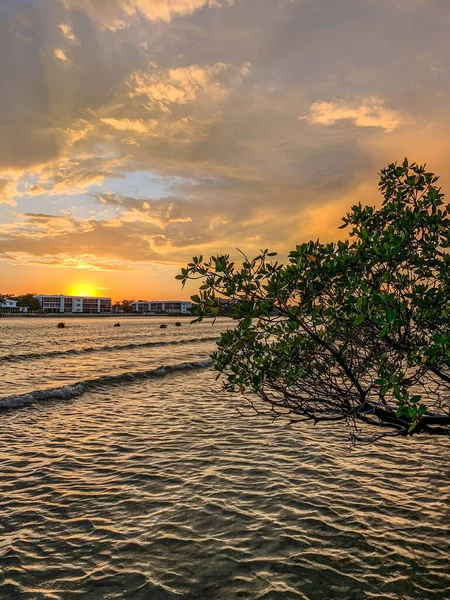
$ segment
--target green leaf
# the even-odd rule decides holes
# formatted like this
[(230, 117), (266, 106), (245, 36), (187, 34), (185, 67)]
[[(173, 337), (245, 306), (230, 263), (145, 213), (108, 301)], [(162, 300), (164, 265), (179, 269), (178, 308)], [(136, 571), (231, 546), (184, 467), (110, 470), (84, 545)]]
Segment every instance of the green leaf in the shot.
[(397, 311), (393, 308), (388, 308), (387, 313), (386, 312), (388, 322), (392, 323), (394, 321), (397, 314)]

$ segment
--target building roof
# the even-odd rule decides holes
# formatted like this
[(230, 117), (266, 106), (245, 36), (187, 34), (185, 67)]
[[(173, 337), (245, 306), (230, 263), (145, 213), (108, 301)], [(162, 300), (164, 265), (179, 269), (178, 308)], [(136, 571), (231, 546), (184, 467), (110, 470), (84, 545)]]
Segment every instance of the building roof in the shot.
[(73, 298), (90, 299), (97, 300), (111, 300), (111, 297), (87, 296), (66, 295), (56, 294), (38, 294), (33, 296), (36, 298)]

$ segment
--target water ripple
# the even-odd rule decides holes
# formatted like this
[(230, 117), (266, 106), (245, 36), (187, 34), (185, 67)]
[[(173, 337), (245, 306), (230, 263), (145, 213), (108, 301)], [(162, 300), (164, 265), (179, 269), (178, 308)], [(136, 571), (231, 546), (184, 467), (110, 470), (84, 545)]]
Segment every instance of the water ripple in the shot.
[(130, 377), (89, 387), (72, 403), (55, 398), (0, 413), (0, 600), (132, 600), (165, 599), (327, 600), (448, 600), (450, 596), (450, 497), (449, 440), (382, 440), (373, 446), (350, 448), (347, 431), (309, 426), (285, 428), (258, 418), (238, 418), (233, 407), (239, 398), (214, 392), (214, 375), (207, 370), (173, 370), (168, 377)]
[(168, 346), (216, 341), (219, 339), (217, 337), (207, 336), (209, 337), (189, 338), (172, 340), (156, 341), (150, 341), (137, 343), (133, 342), (110, 345), (105, 345), (75, 348), (71, 348), (63, 350), (50, 350), (43, 352), (20, 353), (8, 354), (0, 356), (0, 362), (18, 362), (69, 356), (74, 356), (99, 352), (110, 352), (135, 349), (152, 348), (157, 348), (163, 346)]

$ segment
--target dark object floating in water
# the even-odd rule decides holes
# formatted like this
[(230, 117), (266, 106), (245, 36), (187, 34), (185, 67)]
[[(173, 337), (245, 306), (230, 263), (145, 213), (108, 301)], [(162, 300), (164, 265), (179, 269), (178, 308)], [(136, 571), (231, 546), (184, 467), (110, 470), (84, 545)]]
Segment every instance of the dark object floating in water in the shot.
[(121, 325), (119, 322), (115, 324), (114, 323), (114, 327), (120, 327)]
[(65, 328), (65, 324), (64, 322), (60, 322), (57, 324), (57, 328)]
[(180, 322), (176, 322), (175, 325), (175, 326), (180, 327), (181, 325), (181, 323)]
[(167, 326), (166, 324), (162, 324), (161, 323), (160, 328), (164, 329), (168, 327)]

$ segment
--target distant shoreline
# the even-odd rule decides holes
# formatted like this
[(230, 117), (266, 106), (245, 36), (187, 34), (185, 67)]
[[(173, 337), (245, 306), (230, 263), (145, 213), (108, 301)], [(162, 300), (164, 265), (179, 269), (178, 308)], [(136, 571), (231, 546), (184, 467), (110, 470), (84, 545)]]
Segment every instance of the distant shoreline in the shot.
[(145, 314), (146, 313), (47, 313), (43, 314), (37, 313), (0, 313), (0, 318), (56, 318), (60, 319), (73, 318), (113, 318), (117, 320), (124, 318), (149, 317), (150, 318), (160, 317), (167, 318), (194, 318), (194, 316), (190, 314), (180, 313)]

